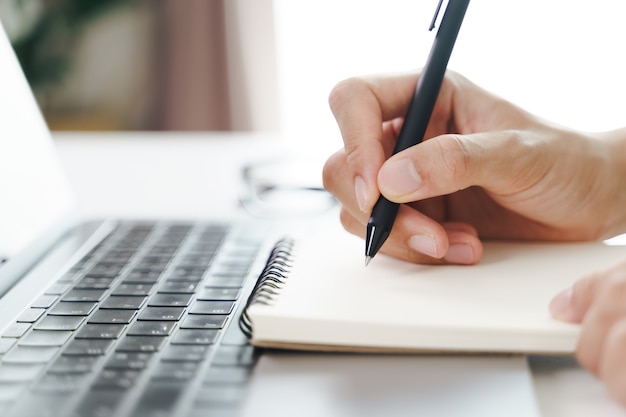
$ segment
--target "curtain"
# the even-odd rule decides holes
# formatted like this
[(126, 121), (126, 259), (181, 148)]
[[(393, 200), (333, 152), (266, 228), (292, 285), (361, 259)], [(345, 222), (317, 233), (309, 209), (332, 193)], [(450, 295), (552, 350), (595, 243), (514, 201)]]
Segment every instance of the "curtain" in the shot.
[(163, 30), (158, 36), (160, 82), (158, 102), (157, 128), (167, 130), (253, 130), (270, 131), (278, 129), (278, 97), (272, 0), (163, 0), (160, 26)]

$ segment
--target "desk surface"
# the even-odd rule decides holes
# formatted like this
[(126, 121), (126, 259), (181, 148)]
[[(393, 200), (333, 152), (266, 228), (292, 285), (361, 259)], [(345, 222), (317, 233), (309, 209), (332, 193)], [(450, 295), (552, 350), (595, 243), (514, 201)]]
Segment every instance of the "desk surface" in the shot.
[[(241, 166), (251, 162), (276, 159), (277, 155), (298, 155), (297, 150), (286, 147), (284, 142), (274, 136), (265, 134), (215, 133), (110, 133), (58, 133), (54, 135), (60, 157), (76, 195), (78, 208), (85, 218), (111, 217), (188, 218), (230, 217), (247, 215), (238, 203), (242, 191)], [(606, 417), (626, 416), (626, 411), (607, 398), (601, 384), (592, 376), (583, 370), (570, 358), (533, 357), (529, 360), (538, 401), (542, 414), (547, 417), (569, 417), (599, 415)], [(323, 161), (323, 152), (308, 152), (308, 156), (319, 157), (319, 170)]]

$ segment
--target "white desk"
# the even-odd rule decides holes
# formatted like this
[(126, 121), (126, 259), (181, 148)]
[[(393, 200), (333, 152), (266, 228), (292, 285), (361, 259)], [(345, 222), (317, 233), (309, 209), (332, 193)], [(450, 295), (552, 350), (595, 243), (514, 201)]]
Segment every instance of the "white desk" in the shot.
[[(215, 216), (246, 216), (245, 212), (237, 204), (241, 189), (240, 167), (247, 162), (275, 158), (280, 142), (270, 135), (246, 134), (180, 133), (122, 133), (116, 134), (70, 133), (56, 133), (55, 137), (61, 159), (77, 196), (79, 209), (84, 216), (90, 218), (118, 216), (126, 217), (205, 218)], [(626, 411), (607, 398), (600, 383), (571, 360), (538, 358), (530, 360), (537, 397), (542, 413), (546, 417), (626, 416)], [(489, 400), (489, 393), (485, 393), (485, 401)]]

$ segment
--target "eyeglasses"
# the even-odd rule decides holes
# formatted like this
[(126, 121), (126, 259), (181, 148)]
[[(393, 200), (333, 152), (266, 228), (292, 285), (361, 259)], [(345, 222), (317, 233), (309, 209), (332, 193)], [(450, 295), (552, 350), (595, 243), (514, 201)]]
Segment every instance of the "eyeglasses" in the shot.
[(242, 169), (243, 192), (240, 198), (240, 203), (245, 210), (253, 216), (265, 218), (308, 217), (324, 213), (337, 205), (336, 199), (323, 187), (321, 179), (322, 164), (313, 158), (297, 157), (287, 157), (255, 162), (245, 165)]

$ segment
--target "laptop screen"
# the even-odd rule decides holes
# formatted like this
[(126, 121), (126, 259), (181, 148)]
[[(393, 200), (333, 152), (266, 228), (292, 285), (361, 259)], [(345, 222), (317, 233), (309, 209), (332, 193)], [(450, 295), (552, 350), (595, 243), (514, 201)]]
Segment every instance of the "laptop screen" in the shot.
[(71, 212), (73, 207), (72, 194), (60, 168), (49, 132), (1, 23), (0, 24), (0, 268), (4, 259), (14, 257)]

